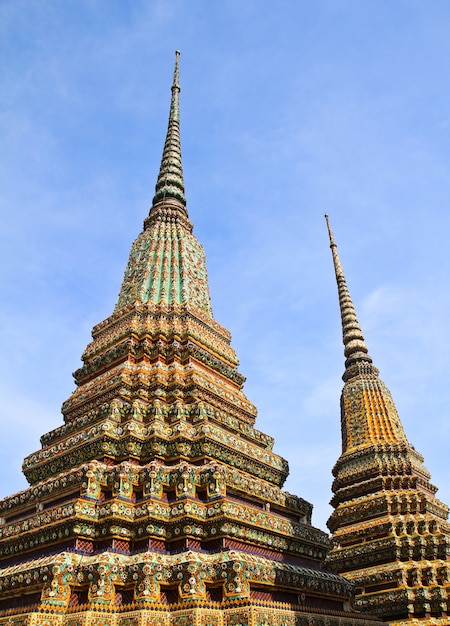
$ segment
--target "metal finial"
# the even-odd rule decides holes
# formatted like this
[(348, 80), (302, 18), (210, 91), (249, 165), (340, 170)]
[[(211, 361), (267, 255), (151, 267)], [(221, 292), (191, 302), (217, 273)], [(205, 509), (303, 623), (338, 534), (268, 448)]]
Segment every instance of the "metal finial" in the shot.
[(172, 88), (175, 87), (179, 89), (180, 89), (179, 80), (179, 60), (180, 52), (178, 49), (175, 53), (175, 62), (174, 75)]
[(325, 217), (327, 225), (330, 242), (330, 247), (332, 246), (336, 246), (334, 239), (333, 233), (331, 227), (328, 214), (325, 214)]

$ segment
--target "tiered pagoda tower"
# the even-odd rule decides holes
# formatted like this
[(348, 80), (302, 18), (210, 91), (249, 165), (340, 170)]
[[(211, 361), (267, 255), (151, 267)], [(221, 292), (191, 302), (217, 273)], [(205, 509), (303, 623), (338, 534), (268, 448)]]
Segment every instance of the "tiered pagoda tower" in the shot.
[(344, 386), (341, 398), (342, 453), (333, 470), (334, 477), (332, 505), (335, 509), (327, 524), (333, 534), (332, 545), (326, 564), (356, 584), (356, 608), (382, 617), (384, 621), (398, 625), (450, 625), (450, 526), (447, 520), (449, 508), (435, 497), (437, 488), (430, 483), (430, 474), (423, 464), (424, 458), (408, 441), (389, 391), (381, 380), (368, 352), (348, 289), (329, 222), (326, 215), (339, 296), (345, 358)]
[(82, 356), (83, 366), (75, 372), (76, 389), (63, 406), (64, 425), (41, 437), (42, 448), (25, 459), (23, 468), (31, 487), (0, 502), (0, 625), (11, 626), (169, 626), (296, 625), (361, 626), (380, 622), (351, 610), (353, 585), (340, 576), (320, 569), (330, 543), (325, 533), (311, 526), (311, 504), (282, 490), (289, 469), (286, 461), (272, 451), (273, 439), (255, 428), (256, 409), (242, 392), (243, 382), (228, 331), (214, 320), (211, 308), (204, 253), (193, 232), (186, 208), (179, 131), (179, 85), (177, 52), (167, 136), (153, 202), (143, 230), (133, 244), (116, 308), (111, 316), (93, 328), (93, 339)]

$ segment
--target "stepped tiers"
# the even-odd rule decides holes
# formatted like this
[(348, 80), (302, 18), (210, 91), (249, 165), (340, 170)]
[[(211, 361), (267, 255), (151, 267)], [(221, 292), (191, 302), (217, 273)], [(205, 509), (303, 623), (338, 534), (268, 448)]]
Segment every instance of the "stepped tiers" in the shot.
[(424, 459), (408, 441), (389, 391), (380, 379), (367, 349), (347, 286), (331, 229), (328, 223), (330, 241), (338, 288), (346, 362), (341, 403), (342, 453), (333, 470), (334, 477), (332, 505), (335, 509), (327, 523), (332, 535), (332, 547), (326, 565), (356, 584), (356, 608), (380, 616), (384, 621), (398, 625), (450, 625), (450, 526), (447, 520), (449, 508), (435, 497), (437, 489), (430, 482), (430, 474), (423, 464)]
[(5, 626), (239, 626), (300, 626), (375, 626), (380, 621), (352, 610), (353, 584), (321, 567), (330, 544), (327, 534), (311, 526), (311, 504), (282, 490), (289, 469), (286, 461), (272, 451), (273, 439), (255, 428), (256, 409), (242, 392), (244, 381), (228, 333), (212, 316), (204, 253), (193, 233), (186, 208), (179, 133), (179, 91), (177, 54), (167, 135), (153, 203), (143, 231), (134, 242), (115, 312), (93, 329), (93, 340), (84, 351), (82, 368), (75, 372), (76, 390), (63, 405), (64, 425), (41, 437), (42, 449), (25, 459), (23, 469), (31, 487), (0, 502), (0, 625)]

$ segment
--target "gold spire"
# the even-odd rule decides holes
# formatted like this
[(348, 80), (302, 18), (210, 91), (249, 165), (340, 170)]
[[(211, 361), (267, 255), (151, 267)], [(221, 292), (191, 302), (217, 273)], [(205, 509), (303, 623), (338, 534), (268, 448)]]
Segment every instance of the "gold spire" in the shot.
[(347, 285), (328, 217), (325, 215), (327, 224), (337, 284), (341, 314), (344, 351), (346, 359), (343, 379), (345, 384), (341, 399), (343, 452), (356, 448), (375, 444), (408, 443), (390, 392), (378, 376), (379, 371), (373, 364), (361, 330)]

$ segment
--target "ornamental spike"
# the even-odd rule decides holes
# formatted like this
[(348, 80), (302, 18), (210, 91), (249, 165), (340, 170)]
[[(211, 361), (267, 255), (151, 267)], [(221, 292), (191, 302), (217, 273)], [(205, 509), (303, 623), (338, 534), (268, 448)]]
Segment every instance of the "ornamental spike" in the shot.
[(180, 119), (179, 96), (180, 91), (179, 78), (179, 60), (180, 52), (176, 50), (175, 57), (175, 66), (174, 70), (168, 127), (159, 173), (155, 189), (155, 194), (152, 204), (152, 208), (161, 204), (173, 206), (178, 206), (184, 213), (187, 218), (185, 193), (182, 163), (180, 133)]
[(328, 215), (326, 213), (325, 217), (327, 225), (338, 291), (339, 302), (341, 314), (342, 332), (344, 348), (344, 354), (346, 358), (344, 380), (347, 380), (350, 367), (358, 363), (372, 363), (372, 359), (369, 355), (362, 331), (357, 318), (356, 313), (347, 285), (337, 248), (331, 228)]

